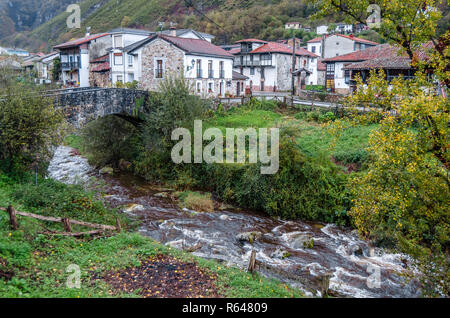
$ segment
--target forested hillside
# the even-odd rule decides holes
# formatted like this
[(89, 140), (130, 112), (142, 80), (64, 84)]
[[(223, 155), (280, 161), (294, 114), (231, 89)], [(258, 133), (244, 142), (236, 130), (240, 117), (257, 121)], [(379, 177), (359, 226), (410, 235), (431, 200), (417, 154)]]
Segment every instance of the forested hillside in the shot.
[(40, 49), (44, 50), (59, 42), (83, 35), (87, 26), (92, 27), (91, 32), (101, 32), (120, 26), (143, 28), (155, 30), (159, 27), (159, 22), (164, 22), (167, 29), (172, 21), (179, 28), (194, 28), (200, 31), (212, 33), (217, 36), (216, 43), (230, 42), (248, 36), (272, 39), (283, 37), (285, 32), (284, 23), (292, 20), (301, 22), (307, 25), (315, 25), (321, 21), (312, 22), (308, 18), (314, 11), (313, 5), (307, 4), (307, 0), (250, 0), (246, 1), (230, 0), (82, 0), (80, 4), (82, 15), (82, 28), (70, 30), (65, 26), (68, 15), (65, 11), (31, 31), (26, 30), (19, 33), (14, 33), (15, 29), (5, 32), (8, 36), (3, 35), (2, 42), (9, 45), (27, 47), (34, 50)]

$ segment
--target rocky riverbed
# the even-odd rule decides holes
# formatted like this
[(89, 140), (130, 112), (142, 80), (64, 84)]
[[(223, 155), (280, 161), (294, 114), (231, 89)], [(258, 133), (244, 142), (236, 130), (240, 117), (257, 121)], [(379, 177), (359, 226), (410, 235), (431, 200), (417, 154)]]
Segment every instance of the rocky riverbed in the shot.
[(382, 249), (374, 247), (359, 238), (356, 232), (349, 229), (344, 229), (332, 224), (324, 224), (296, 221), (288, 221), (270, 218), (260, 213), (225, 207), (210, 213), (202, 213), (180, 208), (172, 201), (169, 189), (158, 189), (138, 178), (127, 175), (116, 176), (102, 175), (88, 164), (87, 160), (76, 154), (69, 147), (58, 147), (49, 168), (49, 177), (65, 183), (86, 183), (93, 176), (102, 179), (105, 186), (105, 202), (111, 206), (119, 208), (131, 217), (140, 220), (140, 232), (162, 243), (182, 249), (191, 249), (196, 256), (217, 260), (225, 264), (246, 268), (252, 251), (256, 251), (256, 258), (260, 264), (258, 270), (264, 275), (277, 278), (293, 286), (304, 290), (307, 295), (319, 295), (320, 285), (324, 277), (329, 277), (330, 289), (337, 295), (344, 297), (420, 297), (420, 291), (414, 281), (406, 282), (402, 275), (409, 267), (409, 259), (405, 255), (390, 253)]

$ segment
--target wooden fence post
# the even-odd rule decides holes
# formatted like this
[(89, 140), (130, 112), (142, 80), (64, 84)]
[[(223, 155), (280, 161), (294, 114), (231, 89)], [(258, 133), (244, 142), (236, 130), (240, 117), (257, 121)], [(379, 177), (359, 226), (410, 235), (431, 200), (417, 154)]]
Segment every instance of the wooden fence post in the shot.
[(10, 223), (14, 231), (18, 229), (18, 224), (16, 215), (16, 211), (14, 209), (10, 204), (7, 209), (10, 217)]
[(322, 298), (327, 297), (328, 295), (330, 279), (332, 275), (332, 273), (326, 273), (321, 277), (320, 286), (320, 290)]
[(117, 216), (116, 218), (116, 228), (118, 233), (121, 233), (122, 229), (121, 225), (120, 220)]
[(250, 257), (248, 268), (248, 272), (253, 273), (255, 271), (256, 263), (256, 252), (257, 251), (253, 250)]
[(62, 221), (63, 225), (64, 223), (64, 228), (66, 232), (71, 233), (72, 231), (71, 225), (69, 219), (67, 218), (63, 218)]

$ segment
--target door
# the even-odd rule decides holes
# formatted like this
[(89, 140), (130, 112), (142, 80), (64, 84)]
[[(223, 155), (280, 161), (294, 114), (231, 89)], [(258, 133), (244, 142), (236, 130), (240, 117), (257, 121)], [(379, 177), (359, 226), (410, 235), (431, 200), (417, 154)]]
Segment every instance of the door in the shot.
[(237, 92), (236, 96), (240, 96), (240, 92), (241, 84), (239, 81), (237, 84), (237, 89), (236, 94)]

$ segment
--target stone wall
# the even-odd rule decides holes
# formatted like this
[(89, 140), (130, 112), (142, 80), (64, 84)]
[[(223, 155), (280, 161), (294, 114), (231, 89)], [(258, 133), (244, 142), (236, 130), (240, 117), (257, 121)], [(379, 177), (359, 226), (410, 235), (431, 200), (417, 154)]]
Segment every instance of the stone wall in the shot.
[(140, 84), (140, 88), (152, 91), (157, 91), (163, 79), (159, 79), (155, 78), (155, 64), (157, 59), (163, 60), (165, 73), (163, 77), (171, 74), (175, 74), (177, 75), (184, 71), (184, 52), (168, 42), (158, 39), (156, 39), (142, 49), (142, 74)]
[(108, 71), (104, 72), (90, 72), (89, 75), (89, 81), (91, 86), (96, 87), (101, 87), (105, 88), (107, 87), (111, 87), (110, 72), (111, 71)]
[(104, 116), (115, 114), (132, 115), (136, 110), (136, 100), (143, 97), (146, 101), (148, 97), (148, 91), (135, 90), (116, 88), (93, 88), (91, 89), (77, 89), (59, 92), (48, 96), (54, 99), (56, 108), (61, 108), (67, 120), (77, 128), (80, 128), (88, 122)]
[(337, 103), (342, 102), (346, 95), (329, 93), (321, 92), (315, 92), (303, 90), (297, 90), (297, 94), (301, 99), (308, 100), (312, 100), (322, 102)]

